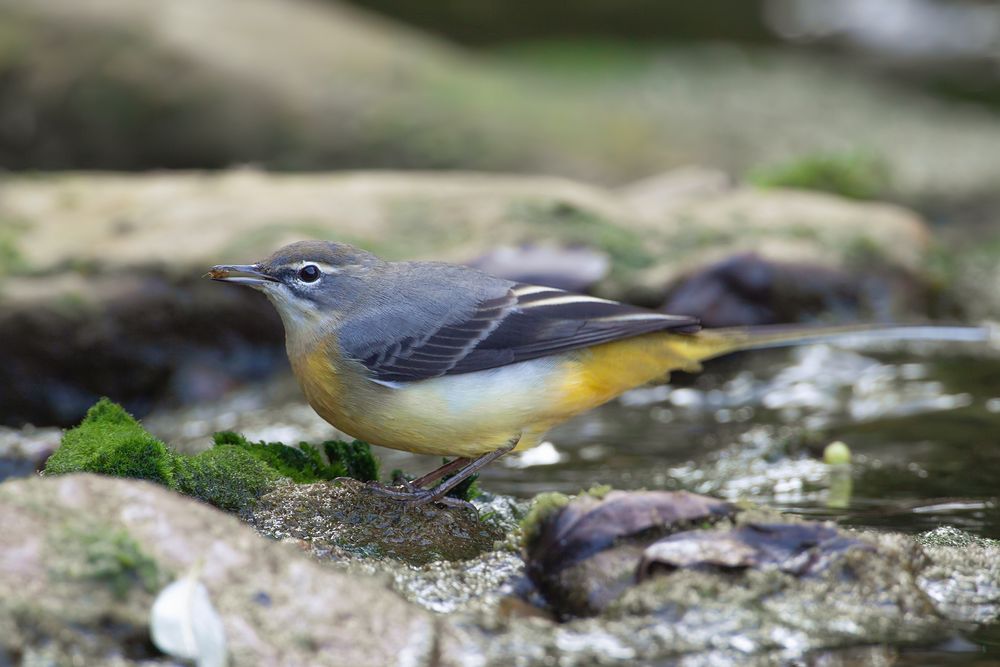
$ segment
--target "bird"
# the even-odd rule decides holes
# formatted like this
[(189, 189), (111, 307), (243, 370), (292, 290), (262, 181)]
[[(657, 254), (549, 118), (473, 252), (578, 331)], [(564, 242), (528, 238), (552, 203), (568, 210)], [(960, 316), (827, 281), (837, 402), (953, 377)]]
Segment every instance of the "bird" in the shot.
[(381, 493), (413, 505), (442, 501), (455, 486), (505, 454), (537, 446), (552, 427), (611, 400), (629, 390), (666, 377), (673, 371), (697, 372), (704, 360), (741, 350), (808, 343), (854, 334), (893, 338), (985, 340), (989, 333), (978, 327), (891, 327), (868, 325), (746, 327), (705, 330), (693, 316), (673, 315), (603, 298), (508, 280), (462, 265), (424, 261), (387, 261), (344, 242), (300, 241), (286, 245), (256, 264), (216, 264), (205, 276), (259, 290), (272, 302), (282, 320), (289, 363), (310, 406), (333, 427), (364, 442), (400, 450), (455, 459), (401, 487), (380, 486)]

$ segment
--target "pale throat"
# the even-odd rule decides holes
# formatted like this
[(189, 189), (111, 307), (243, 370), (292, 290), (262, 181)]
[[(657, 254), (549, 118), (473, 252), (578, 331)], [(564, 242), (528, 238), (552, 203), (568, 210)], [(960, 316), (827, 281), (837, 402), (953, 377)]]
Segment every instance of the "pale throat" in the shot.
[(322, 312), (311, 303), (287, 295), (279, 291), (266, 294), (278, 312), (285, 330), (286, 348), (290, 358), (299, 357), (313, 350), (334, 331), (337, 319), (334, 315)]

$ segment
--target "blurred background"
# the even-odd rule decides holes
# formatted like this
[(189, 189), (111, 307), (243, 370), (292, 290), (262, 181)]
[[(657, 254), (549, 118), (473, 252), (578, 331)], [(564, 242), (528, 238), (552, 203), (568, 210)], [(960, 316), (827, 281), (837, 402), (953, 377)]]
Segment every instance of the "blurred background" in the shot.
[[(101, 395), (120, 403), (177, 452), (204, 451), (217, 431), (236, 430), (253, 440), (317, 443), (341, 436), (311, 412), (290, 375), (279, 319), (260, 293), (203, 279), (211, 265), (259, 261), (284, 243), (313, 237), (354, 243), (389, 259), (435, 259), (472, 264), (490, 272), (700, 317), (709, 326), (858, 321), (975, 323), (1000, 320), (1000, 3), (984, 0), (363, 0), (0, 0), (0, 479), (32, 475)], [(1000, 350), (984, 343), (913, 344), (762, 351), (713, 361), (701, 374), (638, 390), (554, 430), (540, 447), (496, 462), (478, 482), (488, 492), (529, 498), (543, 491), (576, 492), (597, 483), (622, 488), (685, 489), (853, 525), (915, 533), (946, 525), (1000, 539)], [(993, 622), (898, 664), (985, 664), (1000, 651), (1000, 628)], [(376, 448), (384, 471), (426, 472), (441, 462)], [(975, 592), (985, 618), (995, 591), (962, 578), (956, 585)], [(826, 446), (844, 442), (836, 461), (823, 462)]]
[[(0, 423), (72, 424), (99, 395), (108, 394), (138, 412), (213, 398), (241, 382), (267, 377), (284, 366), (277, 321), (261, 298), (197, 282), (204, 267), (221, 261), (256, 261), (285, 241), (316, 236), (354, 242), (393, 258), (426, 257), (472, 262), (494, 271), (700, 315), (711, 325), (824, 318), (988, 317), (997, 313), (1000, 199), (1000, 7), (976, 0), (796, 0), (584, 3), (473, 1), (185, 0), (149, 4), (140, 0), (0, 0), (0, 336)], [(834, 197), (806, 197), (785, 188), (833, 193)], [(909, 209), (859, 205), (859, 201), (893, 202)]]
[[(201, 279), (208, 265), (256, 261), (286, 242), (310, 237), (350, 241), (391, 259), (430, 258), (469, 263), (493, 272), (699, 316), (710, 326), (822, 321), (979, 321), (1000, 315), (1000, 5), (979, 0), (709, 0), (702, 2), (444, 0), (170, 0), (0, 0), (0, 425), (0, 476), (30, 472), (100, 395), (119, 401), (177, 448), (205, 448), (211, 431), (234, 427), (255, 438), (295, 441), (330, 437), (332, 431), (305, 407), (289, 377), (278, 319), (260, 295)], [(874, 508), (854, 503), (862, 524), (882, 521), (888, 498), (975, 497), (962, 511), (975, 531), (996, 530), (991, 470), (998, 470), (999, 364), (990, 351), (959, 347), (881, 356), (829, 351), (725, 360), (698, 378), (678, 377), (675, 387), (637, 394), (557, 433), (550, 444), (492, 474), (494, 489), (525, 495), (553, 487), (574, 490), (598, 473), (616, 485), (677, 485), (731, 495), (775, 495), (775, 479), (793, 480), (787, 503), (802, 509), (819, 505), (798, 462), (833, 437), (853, 437), (877, 464), (862, 468), (861, 497), (884, 499)], [(779, 474), (708, 486), (698, 469), (746, 471), (762, 448), (795, 465)], [(918, 433), (923, 450), (899, 450)]]

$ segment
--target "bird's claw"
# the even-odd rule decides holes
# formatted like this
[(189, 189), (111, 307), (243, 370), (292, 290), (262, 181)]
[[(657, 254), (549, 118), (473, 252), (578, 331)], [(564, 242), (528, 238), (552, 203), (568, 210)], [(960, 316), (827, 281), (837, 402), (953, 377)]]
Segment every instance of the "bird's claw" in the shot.
[(427, 490), (416, 487), (408, 483), (402, 484), (405, 489), (397, 489), (378, 484), (370, 484), (366, 486), (371, 492), (377, 495), (399, 501), (409, 507), (416, 507), (431, 503), (437, 503), (451, 508), (468, 509), (478, 513), (474, 505), (464, 500), (436, 493), (434, 489)]

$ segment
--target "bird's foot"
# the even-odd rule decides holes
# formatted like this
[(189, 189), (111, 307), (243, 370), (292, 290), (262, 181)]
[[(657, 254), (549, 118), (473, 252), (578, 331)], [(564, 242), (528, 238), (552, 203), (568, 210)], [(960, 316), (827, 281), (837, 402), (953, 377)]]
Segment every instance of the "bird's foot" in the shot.
[(376, 495), (393, 499), (402, 503), (409, 507), (416, 507), (431, 503), (435, 503), (453, 508), (470, 509), (474, 512), (479, 512), (473, 504), (461, 499), (446, 496), (448, 489), (441, 490), (433, 489), (422, 489), (407, 482), (402, 485), (403, 489), (390, 487), (384, 485), (371, 483), (367, 485), (368, 490)]
[[(398, 488), (389, 487), (375, 482), (369, 482), (365, 485), (372, 493), (399, 501), (412, 508), (431, 503), (436, 503), (451, 507), (470, 509), (478, 513), (474, 505), (464, 500), (447, 496), (447, 494), (480, 469), (512, 450), (517, 444), (520, 438), (519, 434), (509, 441), (505, 446), (474, 459), (458, 458), (425, 475), (411, 483), (405, 480), (397, 481)], [(435, 486), (428, 488), (424, 487), (448, 474), (452, 475)], [(336, 478), (341, 481), (347, 478)]]

